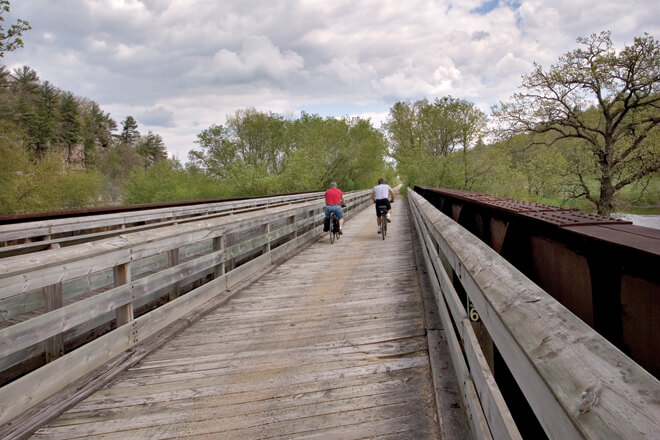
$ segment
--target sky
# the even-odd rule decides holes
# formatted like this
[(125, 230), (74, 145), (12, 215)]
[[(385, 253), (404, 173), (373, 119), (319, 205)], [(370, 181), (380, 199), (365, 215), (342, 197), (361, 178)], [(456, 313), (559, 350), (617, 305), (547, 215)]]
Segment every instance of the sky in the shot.
[(303, 112), (329, 117), (357, 116), (370, 119), (377, 129), (387, 119), (390, 107), (398, 101), (432, 100), (445, 96), (469, 100), (488, 114), (491, 106), (507, 99), (518, 89), (522, 75), (532, 72), (534, 62), (548, 69), (562, 54), (577, 48), (576, 38), (610, 30), (615, 47), (622, 48), (646, 32), (660, 39), (660, 6), (657, 0), (235, 0), (11, 0), (11, 14), (4, 14), (6, 28), (18, 18), (27, 20), (33, 28), (23, 35), (24, 47), (6, 54), (0, 61), (11, 70), (26, 64), (37, 72), (41, 80), (98, 103), (120, 125), (125, 116), (134, 116), (143, 135), (150, 131), (161, 135), (170, 154), (185, 163), (199, 133), (214, 124), (221, 125), (238, 110), (253, 108), (294, 118)]

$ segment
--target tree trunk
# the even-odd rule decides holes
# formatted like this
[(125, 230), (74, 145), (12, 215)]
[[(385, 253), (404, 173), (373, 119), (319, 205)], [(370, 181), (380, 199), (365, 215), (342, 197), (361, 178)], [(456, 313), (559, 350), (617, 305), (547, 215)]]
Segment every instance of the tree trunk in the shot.
[(610, 175), (604, 175), (601, 180), (600, 187), (600, 194), (597, 206), (598, 214), (604, 216), (609, 217), (613, 211), (613, 199), (615, 190)]

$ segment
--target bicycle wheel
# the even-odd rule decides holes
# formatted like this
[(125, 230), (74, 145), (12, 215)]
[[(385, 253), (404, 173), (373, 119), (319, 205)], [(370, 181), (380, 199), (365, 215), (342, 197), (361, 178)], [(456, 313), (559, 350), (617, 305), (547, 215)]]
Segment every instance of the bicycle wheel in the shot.
[(335, 214), (333, 213), (331, 213), (330, 218), (330, 240), (331, 244), (333, 244), (335, 239)]
[(387, 223), (386, 214), (382, 214), (384, 215), (381, 215), (381, 231), (382, 239), (385, 240), (387, 227)]

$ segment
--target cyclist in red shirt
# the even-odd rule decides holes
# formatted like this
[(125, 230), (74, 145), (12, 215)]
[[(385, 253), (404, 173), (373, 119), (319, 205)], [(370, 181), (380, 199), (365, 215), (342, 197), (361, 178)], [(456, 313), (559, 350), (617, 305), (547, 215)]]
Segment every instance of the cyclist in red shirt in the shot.
[(339, 221), (340, 234), (343, 234), (342, 228), (343, 226), (344, 216), (342, 208), (342, 204), (344, 204), (344, 199), (342, 191), (337, 188), (337, 184), (334, 182), (332, 182), (329, 189), (325, 193), (325, 200), (326, 204), (325, 209), (325, 217), (329, 219), (331, 212), (334, 211)]

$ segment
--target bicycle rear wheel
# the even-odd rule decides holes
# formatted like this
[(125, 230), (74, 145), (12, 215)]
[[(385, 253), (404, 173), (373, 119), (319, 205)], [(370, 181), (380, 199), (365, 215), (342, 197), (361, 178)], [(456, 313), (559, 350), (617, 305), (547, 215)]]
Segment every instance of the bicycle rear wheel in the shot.
[(381, 215), (381, 231), (382, 239), (385, 240), (387, 227), (387, 221), (386, 214), (382, 214), (384, 215)]
[(331, 244), (333, 244), (335, 239), (335, 214), (333, 213), (331, 213), (330, 218), (330, 240)]

